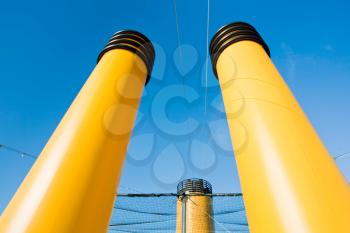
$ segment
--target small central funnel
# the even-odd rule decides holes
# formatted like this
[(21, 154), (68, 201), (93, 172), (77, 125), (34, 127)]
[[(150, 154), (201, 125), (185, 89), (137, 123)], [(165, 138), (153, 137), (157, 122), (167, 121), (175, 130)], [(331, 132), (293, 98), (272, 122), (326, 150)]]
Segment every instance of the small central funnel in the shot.
[(212, 188), (211, 184), (207, 181), (202, 179), (186, 179), (179, 183), (177, 187), (178, 200), (177, 201), (177, 214), (176, 229), (176, 233), (205, 233), (214, 232), (214, 229), (212, 213), (212, 197), (209, 195), (212, 194)]

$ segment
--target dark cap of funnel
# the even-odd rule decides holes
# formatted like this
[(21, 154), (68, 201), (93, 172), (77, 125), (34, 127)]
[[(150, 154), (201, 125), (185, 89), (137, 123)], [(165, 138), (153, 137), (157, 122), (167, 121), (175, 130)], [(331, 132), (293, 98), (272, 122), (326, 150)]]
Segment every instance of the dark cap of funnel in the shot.
[(151, 42), (147, 37), (140, 33), (136, 31), (132, 30), (123, 30), (115, 33), (111, 38), (99, 55), (97, 61), (98, 63), (105, 53), (111, 50), (116, 49), (124, 49), (132, 52), (138, 55), (144, 62), (147, 68), (147, 72), (148, 72), (145, 85), (148, 83), (153, 66), (155, 58), (155, 51), (153, 46)]
[(231, 45), (240, 41), (253, 41), (261, 45), (270, 57), (270, 51), (267, 45), (254, 27), (247, 23), (241, 22), (234, 22), (220, 28), (216, 33), (212, 39), (210, 45), (209, 49), (212, 63), (213, 71), (217, 78), (216, 64), (219, 57), (224, 50)]
[(177, 187), (177, 194), (181, 196), (181, 195), (188, 194), (212, 194), (212, 188), (211, 184), (207, 181), (206, 180), (193, 178), (194, 179), (187, 179), (180, 182)]

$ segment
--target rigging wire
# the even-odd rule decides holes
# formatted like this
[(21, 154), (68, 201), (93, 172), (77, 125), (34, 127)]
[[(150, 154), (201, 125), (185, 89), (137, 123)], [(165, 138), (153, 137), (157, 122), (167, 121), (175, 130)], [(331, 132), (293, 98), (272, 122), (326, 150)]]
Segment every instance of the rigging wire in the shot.
[[(176, 0), (173, 0), (173, 6), (175, 17), (176, 28), (177, 36), (177, 46), (179, 50), (179, 66), (183, 65), (183, 54), (181, 45), (180, 34), (179, 19)], [(185, 77), (183, 77), (181, 78), (183, 90), (183, 96), (186, 100), (187, 98), (185, 82)], [(188, 129), (190, 126), (188, 120), (186, 124)], [(189, 141), (192, 141), (192, 135), (189, 135)]]
[(176, 193), (119, 193), (115, 195), (117, 196), (130, 197), (165, 197), (169, 196), (182, 197), (180, 196), (189, 197), (203, 196), (212, 197), (241, 197), (242, 195), (242, 193), (211, 193), (205, 194), (199, 193), (201, 194), (196, 193), (190, 194), (182, 194), (180, 195)]
[[(180, 67), (183, 63), (183, 55), (182, 50), (180, 37), (179, 20), (177, 7), (177, 3), (176, 0), (173, 0), (173, 6), (175, 17), (176, 30), (177, 36), (177, 47), (179, 50), (179, 65)], [(185, 81), (185, 79), (183, 76), (181, 80), (182, 82), (183, 90), (183, 94), (186, 99)]]
[(0, 149), (5, 149), (9, 151), (13, 152), (20, 155), (22, 157), (29, 157), (33, 159), (37, 159), (37, 156), (31, 154), (23, 151), (19, 149), (9, 146), (2, 144), (0, 144)]
[(199, 206), (190, 196), (188, 199), (188, 200), (192, 202), (195, 206), (199, 207), (198, 210), (205, 214), (206, 215), (214, 222), (219, 226), (220, 226), (221, 230), (222, 230), (227, 233), (231, 233), (230, 232), (225, 226), (225, 225), (217, 221), (213, 215), (211, 214), (213, 213), (209, 213), (201, 208)]
[(346, 156), (350, 155), (350, 151), (348, 152), (347, 152), (334, 156), (335, 161), (336, 160), (343, 157), (348, 157)]
[[(3, 149), (13, 152), (21, 156), (22, 157), (29, 157), (35, 160), (36, 159), (39, 157), (34, 155), (21, 150), (14, 147), (3, 144), (0, 144), (0, 150)], [(335, 155), (333, 157), (335, 160), (346, 157), (350, 156), (350, 151), (341, 154)], [(126, 188), (128, 187), (123, 187)]]
[(173, 6), (175, 17), (176, 28), (177, 36), (177, 40), (180, 56), (180, 61), (182, 58), (182, 51), (180, 46), (181, 44), (180, 38), (179, 27), (179, 20), (177, 10), (177, 5), (176, 0), (173, 0)]
[(210, 15), (210, 0), (207, 0), (207, 16), (206, 33), (206, 47), (205, 52), (206, 50), (205, 65), (205, 114), (207, 111), (207, 101), (208, 83), (208, 72), (209, 54), (209, 33)]

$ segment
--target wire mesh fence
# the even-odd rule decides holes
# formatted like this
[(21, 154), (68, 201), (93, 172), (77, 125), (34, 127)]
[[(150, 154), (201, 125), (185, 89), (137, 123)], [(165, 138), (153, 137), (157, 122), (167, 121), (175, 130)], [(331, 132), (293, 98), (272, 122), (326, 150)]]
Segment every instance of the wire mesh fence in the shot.
[[(178, 194), (118, 194), (109, 227), (109, 233), (144, 233), (148, 232), (161, 233), (176, 233), (176, 222)], [(208, 215), (214, 225), (212, 232), (227, 233), (248, 233), (248, 227), (243, 200), (241, 194), (211, 194), (209, 195), (194, 195), (187, 196), (188, 200), (193, 203), (192, 208), (196, 208), (197, 205), (195, 196), (208, 196), (211, 200), (211, 207), (212, 211), (206, 212), (202, 209), (198, 207), (197, 211), (203, 211), (202, 215)], [(196, 224), (202, 224), (200, 222)]]

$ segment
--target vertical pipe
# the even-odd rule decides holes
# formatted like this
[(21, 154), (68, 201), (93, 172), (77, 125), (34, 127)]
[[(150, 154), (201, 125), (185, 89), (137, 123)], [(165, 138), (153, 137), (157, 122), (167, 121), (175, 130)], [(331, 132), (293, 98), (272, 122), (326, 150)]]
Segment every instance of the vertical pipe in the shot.
[(183, 204), (183, 196), (178, 196), (177, 201), (176, 219), (176, 233), (184, 233), (182, 232), (186, 231), (186, 224), (184, 220), (185, 216), (184, 217), (185, 213), (183, 212), (185, 212), (184, 208), (185, 208)]
[(127, 146), (134, 122), (144, 86), (147, 82), (153, 65), (154, 57), (154, 49), (148, 39), (140, 33), (133, 31), (120, 31), (114, 35), (100, 55), (96, 67), (72, 104), (55, 131), (27, 176), (6, 209), (0, 220), (0, 233), (34, 233), (45, 232), (49, 233), (97, 232), (106, 232), (113, 205)]
[(291, 92), (269, 58), (269, 49), (259, 34), (251, 25), (244, 23), (232, 23), (220, 29), (213, 38), (210, 47), (214, 72), (219, 80), (227, 116), (232, 142), (234, 149), (251, 233), (309, 233), (350, 232), (349, 218), (350, 204), (350, 195), (349, 188), (347, 183)]
[(208, 194), (212, 194), (212, 188), (209, 182), (201, 179), (187, 179), (178, 184), (178, 191), (179, 199), (178, 197), (177, 216), (177, 226), (176, 233), (209, 233), (214, 232), (214, 227), (212, 217), (212, 198)]
[(183, 195), (182, 202), (182, 233), (186, 233), (186, 215), (187, 217), (186, 208), (187, 208), (186, 205), (187, 200), (185, 199), (188, 199), (184, 196)]

